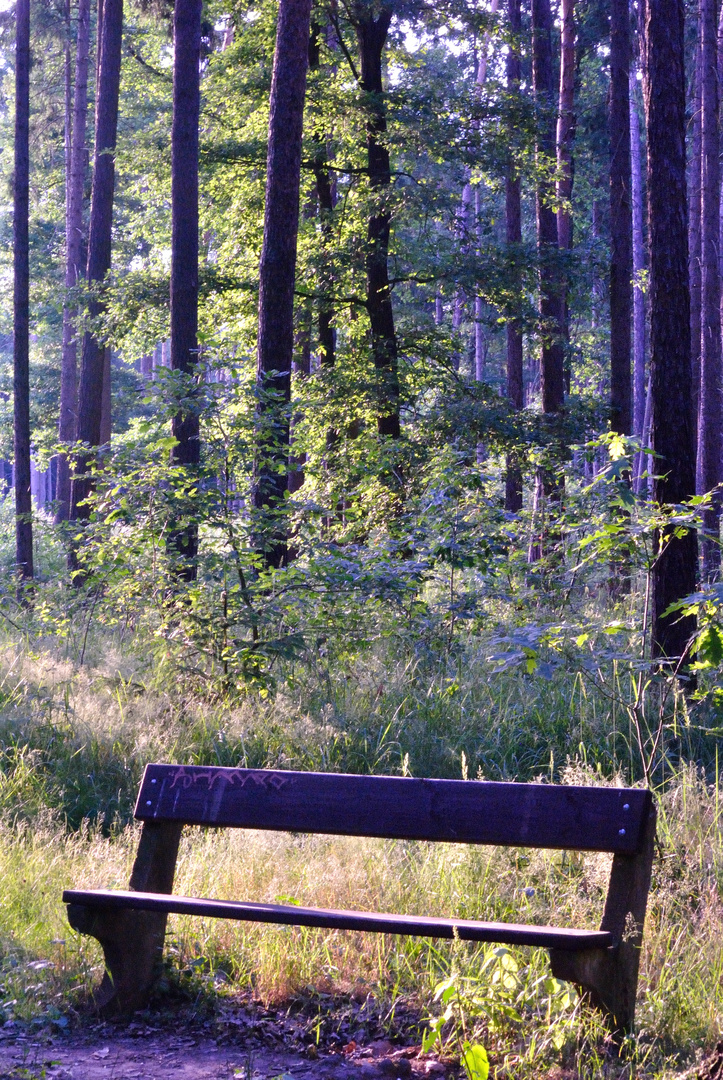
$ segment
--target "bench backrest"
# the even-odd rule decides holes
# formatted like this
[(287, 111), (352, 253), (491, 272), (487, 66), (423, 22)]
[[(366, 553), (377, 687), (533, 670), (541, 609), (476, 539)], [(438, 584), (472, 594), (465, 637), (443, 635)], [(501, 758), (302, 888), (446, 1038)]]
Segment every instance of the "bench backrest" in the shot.
[(638, 852), (651, 804), (651, 793), (640, 789), (422, 779), (415, 778), (148, 764), (144, 774), (135, 811), (136, 818), (145, 821), (173, 821), (212, 827), (235, 827), (298, 832), (609, 852), (631, 855)]

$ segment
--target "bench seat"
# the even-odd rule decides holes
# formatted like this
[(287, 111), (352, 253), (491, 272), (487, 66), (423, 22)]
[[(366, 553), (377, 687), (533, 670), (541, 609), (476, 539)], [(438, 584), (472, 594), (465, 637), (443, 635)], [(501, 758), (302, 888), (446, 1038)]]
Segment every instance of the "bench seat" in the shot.
[(340, 910), (311, 909), (298, 906), (217, 900), (121, 890), (66, 890), (63, 894), (63, 902), (107, 911), (129, 909), (230, 919), (263, 923), (451, 939), (455, 937), (468, 941), (534, 946), (574, 951), (591, 948), (605, 948), (614, 945), (614, 935), (608, 931), (561, 928), (539, 925), (531, 925)]

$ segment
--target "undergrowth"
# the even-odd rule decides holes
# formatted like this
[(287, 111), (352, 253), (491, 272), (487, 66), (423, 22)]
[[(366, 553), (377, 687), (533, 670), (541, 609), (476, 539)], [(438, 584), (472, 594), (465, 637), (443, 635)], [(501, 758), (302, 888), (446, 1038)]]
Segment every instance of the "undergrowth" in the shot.
[[(146, 662), (141, 634), (132, 642), (91, 626), (82, 666), (49, 636), (7, 636), (0, 652), (0, 879), (3, 901), (0, 925), (0, 1020), (64, 1028), (83, 1012), (90, 988), (102, 972), (97, 943), (70, 931), (60, 899), (63, 887), (126, 887), (138, 835), (131, 813), (143, 766), (151, 760), (458, 777), (610, 784), (637, 781), (639, 762), (629, 721), (596, 686), (561, 669), (546, 675), (490, 665), (490, 639), (468, 637), (446, 656), (433, 661), (384, 638), (341, 659), (290, 666), (275, 693), (250, 693), (230, 703), (195, 695)], [(410, 1000), (427, 1020), (418, 1033), (436, 1029), (445, 1047), (460, 1019), (489, 1052), (493, 1076), (529, 1078), (558, 1067), (574, 1076), (672, 1077), (718, 1038), (723, 1010), (723, 849), (713, 710), (697, 718), (680, 702), (674, 708), (658, 776), (659, 841), (644, 944), (637, 1016), (638, 1036), (624, 1065), (611, 1066), (599, 1022), (582, 1005), (573, 988), (551, 978), (546, 952), (527, 950), (171, 917), (163, 994), (215, 1000), (245, 990), (267, 1002), (318, 992), (387, 1001), (386, 1014)], [(184, 894), (589, 927), (597, 926), (607, 885), (609, 856), (228, 831), (185, 830), (175, 887)]]

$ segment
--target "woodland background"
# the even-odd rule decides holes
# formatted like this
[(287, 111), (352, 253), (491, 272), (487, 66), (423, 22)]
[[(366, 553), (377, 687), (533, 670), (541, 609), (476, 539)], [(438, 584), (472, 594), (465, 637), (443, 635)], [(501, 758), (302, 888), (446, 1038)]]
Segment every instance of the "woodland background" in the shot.
[[(438, 1019), (434, 988), (450, 976), (459, 992), (441, 1039), (465, 1019), (488, 1049), (496, 1075), (676, 1075), (719, 1037), (723, 854), (719, 799), (723, 634), (718, 487), (721, 477), (720, 12), (712, 2), (600, 0), (464, 3), (453, 0), (358, 0), (315, 4), (295, 52), (275, 48), (282, 15), (299, 18), (303, 3), (103, 3), (103, 63), (98, 64), (98, 10), (81, 3), (21, 0), (1, 16), (0, 445), (6, 494), (0, 506), (0, 868), (6, 900), (1, 931), (2, 1009), (8, 1023), (67, 1028), (100, 962), (90, 942), (70, 939), (59, 900), (62, 884), (124, 886), (133, 838), (132, 799), (146, 760), (653, 786), (661, 806), (660, 844), (644, 950), (637, 1036), (624, 1063), (610, 1063), (597, 1023), (535, 953), (390, 940), (382, 948), (346, 935), (174, 924), (166, 993), (201, 1000), (242, 987), (284, 1001), (317, 990), (394, 1004), (402, 999)], [(460, 909), (484, 917), (595, 921), (606, 873), (601, 858), (450, 852), (337, 840), (247, 840), (190, 837), (181, 861), (182, 890), (393, 910)], [(268, 156), (270, 125), (294, 97), (303, 132), (294, 165), (292, 127)], [(14, 103), (28, 71), (28, 246), (22, 236), (23, 112)], [(111, 124), (113, 86), (119, 95), (116, 138)]]

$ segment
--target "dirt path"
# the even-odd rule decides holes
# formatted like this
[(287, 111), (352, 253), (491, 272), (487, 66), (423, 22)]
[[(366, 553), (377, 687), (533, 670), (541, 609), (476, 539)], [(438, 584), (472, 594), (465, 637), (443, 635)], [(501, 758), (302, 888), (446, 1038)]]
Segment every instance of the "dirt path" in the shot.
[(421, 1055), (418, 1046), (404, 1045), (400, 1037), (363, 1039), (338, 1034), (349, 1030), (342, 1021), (329, 1025), (329, 1014), (319, 1014), (315, 1022), (303, 1013), (239, 1006), (225, 1008), (210, 1021), (201, 1022), (180, 1012), (175, 1016), (152, 1017), (127, 1024), (83, 1023), (67, 1034), (45, 1030), (34, 1032), (13, 1022), (0, 1028), (0, 1080), (165, 1080), (170, 1076), (184, 1080), (273, 1080), (377, 1080), (441, 1078), (455, 1071), (431, 1055)]

